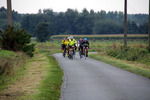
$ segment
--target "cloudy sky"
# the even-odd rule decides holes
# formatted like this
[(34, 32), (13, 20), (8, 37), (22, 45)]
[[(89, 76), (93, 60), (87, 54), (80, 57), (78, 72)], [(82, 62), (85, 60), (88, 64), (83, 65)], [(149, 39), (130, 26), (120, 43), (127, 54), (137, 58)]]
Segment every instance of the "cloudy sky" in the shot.
[[(39, 9), (50, 9), (50, 8), (57, 12), (63, 11), (64, 12), (69, 8), (76, 9), (80, 12), (84, 9), (82, 8), (87, 8), (88, 10), (92, 9), (96, 12), (99, 11), (104, 10), (108, 12), (109, 11), (124, 11), (124, 0), (12, 0), (12, 9), (19, 12), (20, 13), (37, 13)], [(149, 0), (128, 0), (128, 13), (130, 14), (141, 13), (148, 14), (149, 4)], [(8, 0), (0, 0), (0, 7), (4, 6), (6, 9), (6, 1)]]

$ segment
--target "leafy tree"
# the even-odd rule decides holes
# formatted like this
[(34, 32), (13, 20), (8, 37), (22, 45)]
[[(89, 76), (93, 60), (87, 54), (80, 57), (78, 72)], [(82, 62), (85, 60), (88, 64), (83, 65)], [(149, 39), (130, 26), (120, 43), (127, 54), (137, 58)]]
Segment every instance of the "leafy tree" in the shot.
[(27, 54), (32, 57), (33, 55), (34, 48), (34, 44), (29, 45), (32, 36), (29, 34), (23, 29), (19, 29), (15, 30), (14, 27), (7, 26), (9, 27), (7, 28), (6, 28), (4, 32), (1, 32), (0, 43), (2, 49), (14, 51), (22, 51), (26, 53)]
[(128, 20), (127, 25), (128, 29), (127, 27), (127, 33), (130, 34), (137, 34), (138, 32), (138, 28), (135, 22), (131, 21), (133, 22), (129, 21)]
[(38, 24), (35, 29), (35, 34), (37, 38), (37, 41), (42, 42), (43, 42), (47, 41), (50, 37), (49, 24), (44, 22), (42, 22)]
[(21, 23), (21, 27), (25, 29), (30, 33), (33, 34), (34, 32), (35, 27), (37, 24), (38, 23), (37, 16), (33, 14), (29, 15), (25, 15), (22, 19)]
[(140, 26), (139, 27), (139, 33), (142, 34), (148, 34), (148, 22), (144, 24)]
[[(124, 18), (123, 12), (111, 11), (107, 12), (103, 10), (96, 12), (93, 10), (88, 11), (85, 7), (82, 11), (83, 12), (77, 12), (79, 11), (73, 9), (69, 9), (65, 12), (55, 12), (51, 9), (44, 9), (43, 11), (39, 10), (40, 11), (36, 14), (19, 14), (18, 12), (12, 11), (13, 19), (14, 24), (12, 25), (16, 28), (20, 28), (21, 27), (27, 30), (29, 33), (34, 34), (34, 31), (38, 23), (44, 22), (49, 24), (49, 30), (51, 31), (51, 35), (68, 34), (118, 34), (123, 33), (123, 29), (124, 27), (123, 25), (124, 21), (123, 17)], [(147, 25), (144, 24), (148, 22), (148, 14), (128, 14), (128, 34), (147, 34)], [(8, 26), (7, 23), (7, 8), (6, 10), (3, 6), (1, 9), (0, 7), (0, 29), (4, 30)]]

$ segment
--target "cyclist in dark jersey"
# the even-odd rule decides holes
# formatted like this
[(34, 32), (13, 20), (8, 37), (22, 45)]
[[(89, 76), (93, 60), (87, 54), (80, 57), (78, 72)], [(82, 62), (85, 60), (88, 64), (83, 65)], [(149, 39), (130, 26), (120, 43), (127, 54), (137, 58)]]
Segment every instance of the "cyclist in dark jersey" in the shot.
[(88, 54), (89, 42), (87, 41), (87, 37), (86, 39), (85, 37), (82, 43), (83, 47), (83, 54), (86, 48), (87, 49), (86, 54), (88, 58)]

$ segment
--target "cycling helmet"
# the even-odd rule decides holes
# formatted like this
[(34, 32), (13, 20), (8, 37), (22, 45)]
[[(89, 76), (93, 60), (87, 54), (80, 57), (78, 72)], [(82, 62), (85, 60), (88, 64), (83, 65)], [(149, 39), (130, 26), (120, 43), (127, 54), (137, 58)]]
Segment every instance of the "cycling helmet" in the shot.
[(73, 36), (70, 36), (70, 39), (73, 39)]
[(84, 38), (84, 41), (87, 41), (87, 38)]

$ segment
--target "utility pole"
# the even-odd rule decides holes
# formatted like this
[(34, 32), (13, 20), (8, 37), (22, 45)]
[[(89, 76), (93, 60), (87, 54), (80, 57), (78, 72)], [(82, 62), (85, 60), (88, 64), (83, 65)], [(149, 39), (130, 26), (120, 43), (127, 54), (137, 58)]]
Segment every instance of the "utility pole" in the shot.
[(127, 47), (127, 0), (125, 0), (124, 15), (124, 47)]
[(8, 25), (11, 26), (13, 25), (12, 18), (12, 13), (11, 0), (7, 0), (7, 11), (8, 21)]
[(149, 42), (147, 43), (149, 43), (148, 47), (149, 53), (150, 51), (150, 0), (149, 1), (149, 21), (148, 32), (149, 36), (148, 37)]

